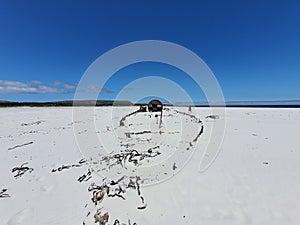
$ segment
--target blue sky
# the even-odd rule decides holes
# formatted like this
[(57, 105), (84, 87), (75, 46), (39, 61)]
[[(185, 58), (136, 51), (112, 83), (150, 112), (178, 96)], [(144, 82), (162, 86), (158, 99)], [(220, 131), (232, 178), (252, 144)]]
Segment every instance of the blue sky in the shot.
[[(25, 101), (47, 101), (73, 99), (74, 90), (85, 70), (100, 55), (113, 48), (129, 42), (141, 40), (163, 40), (177, 43), (190, 49), (200, 56), (208, 65), (214, 73), (220, 84), (226, 101), (263, 100), (300, 100), (300, 1), (294, 1), (193, 1), (140, 1), (133, 0), (121, 1), (53, 1), (8, 1), (0, 1), (0, 100)], [(163, 72), (162, 76), (171, 77), (189, 91), (195, 101), (203, 101), (203, 95), (186, 75), (174, 68), (153, 63), (146, 63), (121, 70), (105, 85), (107, 91), (102, 93), (100, 97), (106, 99), (113, 99), (126, 83), (145, 75), (145, 71)]]

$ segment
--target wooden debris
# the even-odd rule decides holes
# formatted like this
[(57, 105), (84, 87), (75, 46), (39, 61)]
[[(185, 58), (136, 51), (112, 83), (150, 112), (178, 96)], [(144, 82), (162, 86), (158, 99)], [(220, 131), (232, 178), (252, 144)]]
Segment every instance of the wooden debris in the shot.
[(195, 116), (188, 113), (182, 112), (177, 110), (173, 110), (177, 113), (180, 114), (187, 116), (191, 118), (193, 122), (200, 123), (202, 123), (202, 121), (198, 118)]
[(125, 122), (126, 118), (133, 115), (138, 113), (139, 112), (141, 111), (139, 110), (133, 112), (128, 114), (121, 118), (120, 122), (120, 126), (125, 126)]
[[(116, 219), (113, 224), (114, 225), (127, 225), (127, 224), (121, 223), (120, 223), (118, 219)], [(131, 225), (131, 223), (130, 220), (128, 220), (128, 225)], [(137, 223), (133, 223), (132, 225), (138, 225), (137, 224)]]
[(147, 205), (147, 204), (142, 205), (144, 206), (138, 206), (137, 209), (141, 210), (146, 209)]
[(106, 185), (105, 184), (101, 186), (98, 186), (93, 183), (92, 183), (88, 189), (89, 192), (93, 191), (92, 198), (92, 202), (96, 205), (100, 204), (103, 200), (105, 196), (109, 194), (109, 187)]
[(84, 182), (82, 181), (86, 182), (92, 178), (92, 174), (90, 169), (87, 170), (89, 171), (85, 174), (84, 174), (78, 178), (79, 183), (80, 182)]
[[(89, 192), (92, 192), (92, 197), (91, 199), (95, 206), (100, 205), (104, 199), (106, 197), (110, 198), (117, 197), (126, 200), (125, 196), (127, 191), (127, 189), (132, 189), (137, 190), (137, 193), (141, 200), (142, 205), (137, 207), (137, 209), (142, 210), (146, 208), (147, 207), (147, 203), (145, 203), (144, 198), (141, 194), (139, 181), (140, 182), (141, 178), (137, 176), (135, 177), (130, 177), (122, 176), (122, 177), (118, 179), (115, 181), (107, 181), (106, 179), (102, 185), (97, 185), (94, 183), (91, 184), (88, 189)], [(95, 214), (96, 216), (95, 223), (99, 223), (99, 220), (102, 215), (101, 212), (102, 207), (101, 209), (97, 210), (99, 211)], [(117, 220), (115, 220), (114, 224), (118, 225), (118, 224), (122, 225), (125, 223), (121, 223)], [(130, 223), (130, 219), (129, 221), (129, 225)], [(119, 185), (116, 187), (114, 186)], [(82, 223), (85, 224), (85, 222)], [(89, 213), (87, 216), (88, 217)], [(105, 221), (104, 219), (103, 222)]]
[(0, 192), (0, 198), (7, 198), (11, 196), (5, 192), (7, 192), (7, 189), (2, 189)]
[(138, 166), (140, 162), (146, 158), (152, 158), (157, 156), (161, 154), (161, 153), (157, 151), (155, 152), (151, 151), (156, 147), (148, 149), (146, 152), (139, 152), (136, 150), (135, 149), (131, 150), (127, 150), (123, 152), (119, 153), (115, 153), (107, 156), (104, 156), (101, 161), (104, 162), (105, 162), (109, 169), (114, 166), (119, 165), (126, 168), (126, 162), (132, 163), (136, 166)]
[(206, 118), (213, 119), (217, 119), (221, 118), (217, 115), (208, 115), (210, 116), (206, 116)]
[(21, 147), (35, 143), (32, 141), (27, 143), (14, 146), (15, 147), (8, 148), (8, 150), (11, 150)]
[(55, 172), (61, 172), (63, 170), (72, 168), (76, 167), (74, 168), (78, 167), (77, 168), (82, 166), (86, 164), (86, 160), (85, 159), (81, 159), (78, 163), (79, 164), (67, 165), (63, 165), (59, 167), (56, 169), (52, 169), (53, 174)]
[(109, 214), (106, 212), (105, 214), (101, 215), (101, 209), (98, 209), (96, 213), (94, 215), (94, 219), (95, 219), (94, 223), (99, 223), (99, 225), (104, 225), (108, 223), (109, 218)]
[(44, 121), (35, 121), (37, 122), (27, 123), (22, 123), (21, 126), (27, 126), (34, 125), (38, 125), (43, 122), (46, 122)]
[(19, 178), (23, 176), (26, 172), (30, 172), (29, 173), (33, 172), (34, 169), (24, 165), (28, 164), (28, 162), (25, 163), (23, 163), (20, 167), (16, 167), (12, 169), (12, 173), (16, 172), (18, 173), (14, 175), (15, 178)]
[(136, 132), (129, 132), (125, 133), (126, 137), (128, 134), (129, 136), (132, 135), (136, 135), (147, 134), (152, 133), (152, 131), (148, 131), (144, 130), (146, 131)]
[(111, 186), (117, 185), (118, 183), (122, 181), (125, 177), (126, 176), (122, 176), (121, 178), (116, 181), (113, 181), (113, 179), (110, 183)]
[(175, 170), (177, 169), (176, 163), (174, 162), (172, 169)]
[(193, 142), (197, 142), (197, 141), (202, 134), (203, 134), (204, 130), (204, 126), (202, 124), (201, 129), (197, 135), (194, 139)]

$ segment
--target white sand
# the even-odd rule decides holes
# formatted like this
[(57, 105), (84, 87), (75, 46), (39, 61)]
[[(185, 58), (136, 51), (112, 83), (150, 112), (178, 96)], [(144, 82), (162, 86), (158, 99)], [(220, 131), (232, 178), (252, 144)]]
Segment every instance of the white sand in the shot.
[[(85, 219), (86, 224), (94, 224), (93, 217), (97, 209), (102, 208), (103, 213), (108, 212), (110, 216), (108, 224), (113, 224), (116, 219), (125, 224), (131, 224), (135, 222), (139, 225), (151, 224), (196, 225), (270, 224), (298, 225), (300, 220), (300, 143), (299, 139), (300, 123), (300, 109), (277, 109), (231, 108), (227, 109), (227, 126), (220, 154), (209, 169), (199, 173), (199, 162), (204, 149), (209, 139), (209, 132), (213, 124), (222, 119), (205, 119), (211, 112), (204, 108), (193, 109), (192, 114), (197, 110), (204, 126), (204, 132), (198, 141), (198, 147), (187, 165), (176, 175), (178, 168), (174, 171), (171, 164), (166, 164), (166, 169), (149, 171), (145, 174), (152, 179), (164, 180), (164, 182), (141, 187), (141, 194), (145, 201), (143, 205), (136, 191), (128, 189), (124, 194), (126, 200), (117, 197), (111, 198), (106, 197), (99, 205), (94, 206), (91, 200), (92, 193), (87, 191), (91, 183), (102, 184), (102, 178), (94, 173), (88, 181), (78, 182), (77, 179), (88, 171), (89, 166), (74, 167), (60, 171), (51, 172), (63, 165), (79, 165), (79, 160), (83, 158), (76, 143), (73, 127), (71, 108), (0, 108), (0, 190), (7, 189), (5, 193), (9, 195), (0, 199), (0, 224), (15, 225), (55, 225), (67, 225), (82, 224)], [(146, 150), (157, 143), (161, 145), (159, 157), (143, 161), (145, 166), (163, 162), (174, 152), (181, 152), (181, 157), (177, 159), (180, 168), (180, 160), (185, 161), (190, 155), (186, 149), (186, 145), (198, 132), (198, 127), (186, 118), (180, 120), (173, 111), (174, 117), (164, 118), (164, 134), (133, 134), (129, 139), (124, 136), (125, 128), (119, 127), (118, 120), (133, 109), (126, 107), (116, 109), (111, 117), (111, 107), (96, 108), (95, 115), (96, 130), (102, 139), (104, 149), (120, 150), (120, 144), (117, 140), (123, 140), (123, 144), (133, 145), (140, 150)], [(158, 131), (155, 117), (150, 118), (147, 113), (128, 118), (125, 125), (129, 130), (138, 132), (146, 130)], [(15, 167), (19, 167), (26, 162), (28, 167), (35, 169), (31, 172), (27, 171), (20, 177), (16, 179), (11, 171)], [(89, 131), (79, 131), (80, 125), (75, 129), (77, 138), (80, 132), (87, 139)], [(94, 158), (101, 146), (96, 146), (93, 150), (88, 151)], [(137, 206), (147, 205), (145, 209), (137, 209)], [(178, 131), (183, 132), (184, 136), (178, 136)], [(188, 108), (179, 108), (186, 113)], [(97, 164), (93, 168), (104, 168)], [(103, 176), (111, 173), (103, 171)], [(74, 121), (79, 124), (87, 121)], [(178, 121), (186, 121), (178, 125)], [(120, 168), (114, 172), (125, 170)], [(155, 176), (159, 171), (163, 174)], [(116, 139), (114, 133), (121, 139)], [(147, 144), (147, 138), (152, 140)], [(113, 127), (109, 122), (113, 120)], [(134, 167), (129, 165), (130, 170)], [(86, 218), (88, 211), (90, 215)]]

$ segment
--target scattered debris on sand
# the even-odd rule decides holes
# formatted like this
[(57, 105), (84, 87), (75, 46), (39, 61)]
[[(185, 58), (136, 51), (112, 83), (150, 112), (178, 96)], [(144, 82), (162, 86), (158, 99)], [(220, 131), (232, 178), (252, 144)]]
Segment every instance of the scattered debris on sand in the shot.
[(39, 131), (37, 130), (32, 130), (28, 131), (25, 131), (20, 134), (21, 135), (35, 134), (39, 133)]
[(30, 123), (22, 123), (21, 126), (25, 126), (38, 125), (43, 122), (46, 122), (44, 121), (40, 120), (42, 121), (38, 121)]
[[(119, 198), (123, 200), (126, 200), (125, 195), (128, 190), (132, 190), (136, 191), (141, 200), (141, 206), (137, 206), (137, 209), (141, 210), (146, 209), (147, 205), (145, 202), (144, 198), (141, 193), (140, 187), (140, 183), (141, 179), (139, 176), (134, 177), (129, 177), (123, 176), (116, 181), (112, 180), (110, 181), (106, 180), (105, 179), (102, 185), (97, 185), (94, 183), (91, 184), (88, 189), (89, 192), (92, 192), (92, 196), (91, 200), (95, 207), (96, 207), (101, 204), (106, 197), (109, 198), (115, 198), (115, 197)], [(108, 215), (104, 217), (101, 213), (102, 208), (96, 210), (96, 212), (94, 216), (95, 220), (95, 223), (99, 222), (99, 224), (106, 224), (108, 221), (109, 216)], [(104, 223), (100, 223), (100, 218), (105, 219), (103, 218), (107, 218), (107, 221), (103, 220)], [(120, 224), (118, 220), (116, 219), (114, 223), (115, 224)], [(89, 211), (86, 218), (90, 215)], [(129, 221), (129, 225), (130, 223), (130, 219)], [(85, 224), (85, 222), (82, 223)]]
[[(104, 208), (104, 199), (117, 198), (124, 202), (128, 197), (127, 192), (132, 190), (136, 192), (141, 202), (136, 207), (137, 210), (144, 210), (147, 208), (147, 204), (141, 193), (140, 183), (145, 182), (138, 176), (128, 176), (122, 175), (119, 179), (113, 180), (106, 178), (102, 179), (102, 184), (91, 183), (88, 189), (88, 191), (92, 193), (91, 200), (94, 208), (96, 206), (96, 212), (94, 215), (95, 223), (97, 223), (105, 225), (109, 219), (109, 212), (105, 212)], [(121, 143), (121, 146), (127, 148), (118, 152), (112, 152), (106, 155), (101, 155), (99, 160), (90, 159), (92, 164), (102, 164), (101, 169), (94, 172), (100, 172), (103, 170), (109, 171), (113, 167), (118, 166), (127, 169), (126, 165), (128, 164), (138, 167), (143, 164), (143, 160), (155, 157), (160, 155), (160, 144), (143, 151), (134, 148), (134, 144), (132, 145)], [(204, 126), (202, 121), (195, 116), (187, 113), (175, 110), (171, 110), (177, 113), (186, 116), (191, 122), (199, 124), (199, 131), (193, 139), (188, 144), (188, 148), (193, 147), (204, 131)], [(148, 134), (154, 134), (154, 132), (149, 130), (145, 130), (141, 131), (127, 132), (125, 134), (126, 138), (131, 138), (134, 136)], [(125, 126), (125, 119), (141, 111), (135, 111), (124, 116), (120, 121), (120, 126)], [(78, 180), (81, 182), (89, 179), (90, 172), (81, 176)], [(113, 225), (125, 225), (125, 223), (120, 223), (118, 219), (115, 219)], [(172, 169), (174, 172), (178, 167), (178, 165), (174, 162)], [(91, 215), (91, 211), (89, 211), (83, 223), (84, 225), (86, 219)], [(131, 225), (130, 220), (128, 220), (128, 225)], [(166, 111), (170, 111), (167, 108)], [(98, 210), (97, 208), (101, 206)], [(136, 223), (132, 224), (136, 225)]]
[[(136, 197), (140, 200), (134, 207), (138, 210), (147, 210), (147, 203), (141, 191), (141, 186), (148, 178), (142, 178), (139, 176), (128, 176), (120, 174), (120, 178), (112, 180), (108, 178), (104, 178), (101, 184), (96, 184), (93, 178), (94, 172), (99, 172), (103, 170), (109, 170), (116, 166), (119, 166), (125, 169), (130, 166), (138, 167), (142, 165), (144, 160), (147, 161), (162, 154), (161, 145), (156, 144), (152, 147), (148, 148), (142, 150), (134, 147), (136, 145), (122, 142), (119, 144), (123, 149), (110, 152), (112, 153), (101, 155), (99, 153), (99, 158), (80, 159), (78, 163), (63, 165), (60, 166), (51, 170), (52, 173), (57, 173), (66, 170), (86, 166), (90, 163), (95, 164), (102, 164), (101, 169), (97, 171), (93, 169), (89, 168), (76, 180), (80, 183), (84, 183), (88, 182), (88, 192), (91, 193), (91, 202), (86, 204), (85, 208), (89, 210), (82, 224), (86, 225), (86, 220), (92, 221), (96, 224), (103, 225), (108, 225), (108, 223), (112, 225), (137, 225), (136, 221), (132, 224), (129, 218), (127, 223), (120, 222), (119, 218), (110, 218), (113, 217), (110, 211), (105, 209), (104, 200), (113, 198), (120, 199), (116, 201), (124, 201), (128, 199), (132, 192), (136, 193)], [(186, 116), (186, 120), (198, 124), (200, 129), (196, 136), (188, 142), (187, 150), (188, 149), (193, 146), (198, 140), (204, 130), (203, 122), (194, 115), (176, 110), (172, 110), (165, 108), (164, 110)], [(29, 167), (27, 162), (18, 167), (12, 169), (15, 178), (18, 178), (22, 176), (27, 172), (31, 173), (34, 169)], [(136, 136), (148, 134), (159, 134), (166, 133), (160, 130), (155, 132), (149, 130), (141, 130), (143, 131), (126, 132), (124, 133), (128, 139), (135, 135), (137, 141), (141, 140)], [(120, 121), (120, 126), (125, 126), (125, 119), (142, 111), (138, 110), (123, 116)], [(33, 144), (34, 141), (19, 145), (17, 145), (7, 150), (12, 150), (27, 145)], [(23, 123), (22, 126), (39, 125), (43, 120), (31, 123)], [(5, 192), (8, 190), (4, 189), (0, 193), (0, 198), (11, 197)], [(174, 162), (170, 169), (174, 171), (178, 169), (179, 165)], [(176, 134), (181, 132), (175, 131), (169, 132), (167, 134)], [(105, 132), (111, 131), (113, 129), (107, 126)], [(166, 116), (173, 116), (171, 113)]]
[(34, 169), (27, 166), (24, 166), (28, 164), (28, 162), (25, 162), (27, 163), (23, 163), (20, 167), (15, 167), (12, 169), (12, 173), (13, 173), (17, 172), (18, 173), (14, 175), (15, 178), (19, 178), (23, 176), (26, 172), (29, 172), (30, 173), (34, 171)]
[(86, 159), (81, 159), (78, 163), (78, 164), (67, 165), (63, 165), (59, 167), (56, 169), (52, 169), (53, 174), (55, 172), (61, 172), (63, 170), (72, 168), (76, 167), (80, 167), (86, 164)]
[(99, 223), (99, 225), (104, 225), (108, 222), (109, 218), (109, 214), (107, 212), (102, 215), (101, 214), (101, 209), (98, 209), (94, 216), (95, 221), (93, 222), (95, 223)]
[(14, 146), (15, 147), (8, 148), (8, 150), (11, 150), (21, 147), (35, 143), (32, 141), (27, 143)]
[(161, 154), (159, 151), (153, 151), (153, 149), (155, 149), (159, 147), (160, 146), (148, 149), (147, 151), (141, 152), (138, 151), (134, 149), (132, 150), (126, 150), (122, 152), (118, 153), (113, 153), (103, 157), (100, 161), (100, 163), (106, 163), (108, 169), (109, 169), (117, 165), (121, 165), (122, 167), (126, 168), (126, 162), (131, 163), (133, 163), (133, 165), (138, 166), (142, 160), (144, 160), (146, 158), (152, 158), (157, 156)]
[(208, 115), (210, 116), (206, 116), (205, 118), (210, 119), (219, 119), (220, 118), (219, 115)]

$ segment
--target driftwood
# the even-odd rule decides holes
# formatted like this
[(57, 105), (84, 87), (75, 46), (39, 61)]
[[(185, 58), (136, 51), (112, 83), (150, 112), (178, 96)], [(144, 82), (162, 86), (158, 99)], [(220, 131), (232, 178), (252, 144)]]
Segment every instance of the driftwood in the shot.
[(0, 198), (7, 198), (11, 196), (5, 192), (7, 192), (7, 189), (2, 189), (0, 192)]
[(13, 149), (21, 147), (35, 143), (32, 141), (24, 144), (13, 146), (15, 147), (8, 148), (8, 150), (13, 150)]
[(202, 124), (201, 129), (197, 135), (194, 139), (193, 142), (197, 142), (198, 138), (203, 134), (204, 130), (204, 126)]
[(90, 169), (87, 170), (89, 171), (85, 174), (84, 174), (78, 178), (79, 183), (80, 182), (84, 182), (82, 181), (86, 182), (92, 178), (92, 173)]

